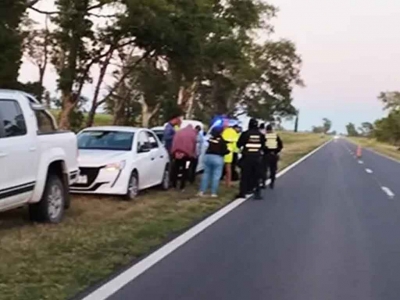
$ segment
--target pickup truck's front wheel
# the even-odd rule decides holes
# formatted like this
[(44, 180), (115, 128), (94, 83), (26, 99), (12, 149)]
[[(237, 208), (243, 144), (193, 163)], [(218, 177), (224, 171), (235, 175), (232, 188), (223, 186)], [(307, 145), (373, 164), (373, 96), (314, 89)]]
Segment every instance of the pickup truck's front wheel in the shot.
[(30, 205), (29, 210), (31, 219), (34, 221), (52, 223), (59, 223), (62, 219), (64, 214), (65, 204), (65, 188), (62, 181), (57, 175), (53, 174), (49, 174), (47, 180), (45, 190), (41, 201), (35, 204)]

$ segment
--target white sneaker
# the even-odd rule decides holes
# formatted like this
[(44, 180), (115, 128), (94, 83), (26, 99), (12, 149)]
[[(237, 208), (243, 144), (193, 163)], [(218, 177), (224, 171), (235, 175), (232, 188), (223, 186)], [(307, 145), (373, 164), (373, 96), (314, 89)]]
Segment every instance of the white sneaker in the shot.
[(218, 195), (217, 194), (213, 194), (212, 193), (211, 198), (218, 198)]
[(200, 197), (204, 197), (204, 193), (202, 192), (198, 192), (196, 196)]

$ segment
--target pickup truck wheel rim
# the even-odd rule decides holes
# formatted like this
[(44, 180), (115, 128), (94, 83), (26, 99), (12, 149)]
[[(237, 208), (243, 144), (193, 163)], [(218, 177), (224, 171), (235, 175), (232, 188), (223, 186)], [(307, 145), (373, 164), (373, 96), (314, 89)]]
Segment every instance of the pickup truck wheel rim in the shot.
[(138, 181), (137, 177), (133, 175), (131, 178), (129, 188), (129, 195), (131, 199), (133, 199), (137, 196), (138, 192)]
[(63, 197), (62, 192), (59, 186), (53, 186), (48, 196), (49, 208), (49, 214), (50, 218), (55, 219), (58, 217), (61, 211), (63, 203)]

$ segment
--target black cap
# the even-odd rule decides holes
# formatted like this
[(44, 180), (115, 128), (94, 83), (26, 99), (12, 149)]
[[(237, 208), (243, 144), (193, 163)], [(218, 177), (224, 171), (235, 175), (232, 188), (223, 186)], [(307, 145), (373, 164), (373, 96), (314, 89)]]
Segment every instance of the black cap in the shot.
[(273, 129), (272, 124), (268, 124), (266, 127), (267, 132), (268, 131), (272, 131)]
[(253, 129), (258, 128), (258, 121), (256, 119), (252, 118), (251, 118), (249, 122), (249, 126), (248, 124), (249, 129)]
[(265, 123), (262, 123), (259, 125), (259, 129), (265, 129)]

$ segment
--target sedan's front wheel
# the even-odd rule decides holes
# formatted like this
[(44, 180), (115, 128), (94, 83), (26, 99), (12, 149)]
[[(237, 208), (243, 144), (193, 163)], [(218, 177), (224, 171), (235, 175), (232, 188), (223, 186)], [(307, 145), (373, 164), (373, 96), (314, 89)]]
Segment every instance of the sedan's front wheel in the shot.
[(161, 186), (162, 189), (164, 190), (168, 190), (170, 186), (170, 171), (169, 166), (168, 164), (165, 168), (163, 175)]
[(125, 195), (125, 199), (129, 201), (136, 199), (139, 193), (139, 178), (137, 173), (135, 172), (133, 172), (129, 180), (127, 194)]

